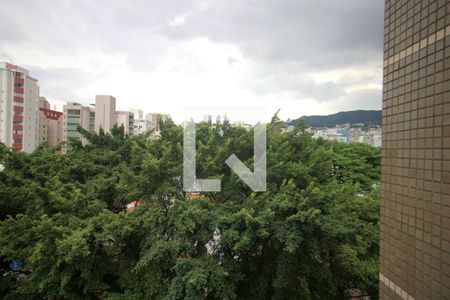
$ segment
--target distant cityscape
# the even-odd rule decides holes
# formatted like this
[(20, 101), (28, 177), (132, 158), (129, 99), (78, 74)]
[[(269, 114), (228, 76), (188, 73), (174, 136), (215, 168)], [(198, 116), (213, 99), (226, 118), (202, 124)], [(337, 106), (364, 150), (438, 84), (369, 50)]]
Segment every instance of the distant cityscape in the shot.
[[(160, 113), (145, 113), (140, 109), (131, 109), (127, 111), (116, 111), (116, 98), (109, 95), (96, 95), (93, 104), (85, 105), (74, 101), (68, 102), (63, 106), (63, 111), (52, 110), (46, 98), (40, 95), (38, 80), (30, 75), (29, 71), (19, 66), (4, 62), (0, 62), (0, 88), (2, 92), (1, 98), (0, 123), (0, 141), (15, 150), (20, 150), (30, 153), (41, 143), (45, 142), (54, 145), (71, 140), (80, 140), (83, 144), (87, 143), (78, 130), (78, 125), (88, 131), (99, 133), (101, 129), (107, 134), (114, 125), (123, 126), (125, 134), (129, 135), (142, 134), (149, 131), (149, 138), (154, 139), (160, 137), (160, 122), (169, 119), (171, 115)], [(379, 125), (368, 127), (363, 124), (345, 124), (332, 127), (311, 127), (307, 129), (315, 138), (319, 138), (346, 143), (355, 142), (365, 143), (377, 147), (381, 147), (381, 129)], [(205, 114), (202, 121), (210, 124), (227, 122), (232, 125), (250, 129), (251, 125), (241, 121), (230, 122), (226, 114), (214, 116)], [(294, 126), (287, 122), (285, 130), (292, 130)], [(63, 154), (68, 150), (67, 145), (62, 150)]]
[[(328, 140), (346, 143), (356, 142), (370, 145), (374, 147), (380, 148), (382, 141), (382, 130), (380, 125), (367, 127), (365, 124), (359, 123), (361, 124), (349, 124), (337, 125), (334, 127), (313, 127), (307, 128), (307, 132), (310, 132), (314, 138), (322, 138)], [(294, 129), (294, 125), (291, 125), (286, 128), (286, 131), (290, 131)]]
[[(42, 142), (47, 142), (51, 145), (56, 145), (62, 142), (77, 139), (86, 144), (86, 141), (77, 130), (78, 126), (92, 132), (100, 132), (100, 128), (107, 134), (115, 124), (124, 128), (124, 133), (130, 135), (150, 132), (150, 138), (156, 138), (160, 136), (160, 122), (170, 118), (169, 114), (157, 113), (149, 113), (144, 116), (144, 112), (139, 109), (131, 109), (127, 111), (116, 111), (116, 99), (109, 95), (96, 95), (94, 104), (84, 105), (77, 102), (67, 102), (63, 107), (63, 111), (52, 110), (49, 103), (45, 97), (41, 96), (39, 91), (38, 80), (30, 75), (29, 71), (19, 66), (4, 62), (0, 62), (0, 88), (1, 92), (0, 129), (0, 141), (13, 149), (31, 152)], [(67, 152), (67, 148), (63, 148), (63, 152)]]

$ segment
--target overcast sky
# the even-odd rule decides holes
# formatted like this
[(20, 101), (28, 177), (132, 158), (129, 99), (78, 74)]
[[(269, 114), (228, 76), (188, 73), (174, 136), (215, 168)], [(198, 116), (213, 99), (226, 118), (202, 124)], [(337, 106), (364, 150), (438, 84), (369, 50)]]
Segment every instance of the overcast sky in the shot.
[[(0, 6), (0, 59), (15, 63), (30, 70), (31, 75), (39, 80), (41, 94), (60, 107), (64, 101), (76, 101), (87, 104), (93, 102), (96, 94), (108, 94), (116, 96), (119, 109), (140, 108), (147, 112), (169, 113), (179, 122), (185, 109), (199, 108), (204, 111), (230, 108), (265, 109), (270, 116), (280, 107), (280, 116), (285, 119), (314, 114), (327, 114), (345, 110), (381, 109), (383, 12), (383, 0), (274, 0), (270, 1), (220, 0), (109, 1), (91, 0), (15, 0), (2, 2)], [(248, 113), (246, 122), (262, 116)]]

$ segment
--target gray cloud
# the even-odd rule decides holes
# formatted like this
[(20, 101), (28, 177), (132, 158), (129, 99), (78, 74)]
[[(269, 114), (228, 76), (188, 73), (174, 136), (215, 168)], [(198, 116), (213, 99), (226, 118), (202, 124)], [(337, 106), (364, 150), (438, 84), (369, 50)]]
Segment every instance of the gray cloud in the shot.
[(336, 102), (331, 104), (335, 108), (334, 111), (344, 110), (341, 108), (345, 108), (345, 110), (355, 110), (359, 109), (372, 110), (377, 110), (381, 109), (381, 102), (380, 100), (382, 96), (382, 92), (377, 89), (364, 89), (362, 90), (358, 90), (347, 94)]
[(370, 60), (379, 59), (382, 48), (383, 24), (383, 1), (363, 0), (350, 0), (342, 1), (330, 0), (302, 1), (272, 0), (270, 1), (217, 1), (206, 9), (199, 10), (187, 17), (184, 26), (166, 27), (161, 31), (168, 36), (175, 39), (186, 39), (198, 36), (205, 36), (215, 41), (238, 44), (246, 55), (260, 59), (264, 61), (268, 60), (280, 63), (291, 61), (299, 62), (302, 66), (326, 68), (366, 62)]
[(77, 100), (76, 92), (82, 84), (92, 79), (90, 75), (78, 69), (70, 68), (60, 68), (54, 67), (48, 68), (44, 68), (34, 65), (24, 65), (23, 67), (27, 69), (39, 80), (39, 84), (44, 83), (45, 89), (43, 94), (53, 99), (58, 100), (68, 99), (73, 100)]
[[(363, 87), (360, 92), (349, 93), (344, 90), (354, 85), (380, 84), (381, 73), (366, 74), (352, 78), (341, 78), (337, 81), (315, 82), (310, 75), (319, 72), (328, 72), (342, 68), (365, 69), (382, 65), (383, 2), (371, 0), (274, 0), (258, 1), (254, 0), (236, 1), (215, 0), (207, 1), (200, 0), (134, 1), (92, 1), (88, 0), (70, 1), (59, 1), (30, 0), (26, 1), (6, 1), (0, 8), (0, 54), (5, 58), (11, 57), (16, 60), (9, 46), (36, 47), (36, 52), (67, 53), (87, 53), (98, 49), (107, 55), (122, 57), (129, 67), (144, 72), (151, 72), (181, 43), (198, 38), (206, 38), (216, 44), (233, 45), (241, 52), (250, 69), (238, 84), (256, 95), (295, 98), (311, 98), (320, 103), (330, 103), (330, 107), (339, 106), (344, 109), (381, 106), (381, 94), (379, 90)], [(71, 97), (76, 95), (70, 91), (95, 79), (94, 73), (86, 74), (83, 69), (67, 68), (60, 62), (51, 67), (41, 67), (37, 61), (29, 67), (44, 86), (44, 90), (57, 98)], [(198, 58), (186, 56), (179, 60), (183, 62), (172, 71), (200, 73), (206, 68)], [(236, 59), (230, 69), (241, 62)]]
[(247, 85), (259, 94), (279, 92), (290, 97), (311, 97), (320, 102), (336, 99), (344, 94), (342, 88), (349, 84), (368, 82), (377, 84), (381, 79), (379, 74), (375, 74), (368, 78), (355, 78), (344, 81), (340, 86), (332, 82), (317, 83), (305, 76), (310, 72), (328, 71), (340, 68), (359, 67), (366, 67), (379, 64), (382, 60), (383, 6), (382, 1), (364, 0), (330, 1), (325, 0), (311, 1), (274, 1), (263, 1), (217, 2), (206, 9), (198, 11), (187, 17), (184, 26), (166, 27), (161, 31), (171, 39), (180, 40), (203, 36), (217, 42), (237, 44), (246, 58), (252, 60), (256, 66)]
[(345, 91), (337, 84), (330, 81), (318, 83), (308, 78), (305, 75), (297, 73), (287, 73), (269, 75), (260, 79), (250, 79), (243, 83), (246, 87), (256, 92), (261, 95), (272, 94), (285, 98), (311, 98), (319, 102), (324, 102), (334, 100), (346, 94)]

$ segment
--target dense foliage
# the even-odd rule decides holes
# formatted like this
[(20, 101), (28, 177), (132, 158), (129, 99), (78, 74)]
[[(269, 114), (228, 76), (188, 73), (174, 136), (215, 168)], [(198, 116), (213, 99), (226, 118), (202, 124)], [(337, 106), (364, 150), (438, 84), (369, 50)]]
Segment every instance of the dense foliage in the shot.
[[(123, 128), (114, 128), (111, 134), (82, 132), (91, 143), (85, 146), (78, 143), (71, 143), (72, 150), (65, 155), (60, 154), (59, 148), (43, 144), (32, 154), (12, 151), (0, 144), (0, 161), (4, 168), (0, 173), (0, 274), (0, 295), (5, 299), (344, 299), (351, 290), (377, 297), (380, 152), (376, 149), (362, 144), (341, 144), (312, 139), (301, 122), (293, 132), (282, 132), (283, 123), (275, 118), (268, 126), (267, 192), (254, 193), (223, 163), (233, 152), (251, 168), (253, 152), (253, 134), (251, 130), (225, 125), (197, 125), (197, 178), (222, 178), (222, 193), (204, 193), (195, 199), (182, 191), (182, 128), (169, 121), (162, 125), (162, 138), (151, 141), (144, 135), (130, 137), (123, 134)], [(126, 205), (135, 200), (141, 201), (135, 210), (127, 212)]]

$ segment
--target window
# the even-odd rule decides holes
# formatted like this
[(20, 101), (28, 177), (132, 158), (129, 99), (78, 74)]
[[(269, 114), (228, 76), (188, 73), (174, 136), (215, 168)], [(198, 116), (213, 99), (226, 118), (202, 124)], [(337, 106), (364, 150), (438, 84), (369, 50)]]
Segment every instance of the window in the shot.
[(80, 118), (78, 117), (68, 117), (67, 119), (67, 123), (80, 123)]

